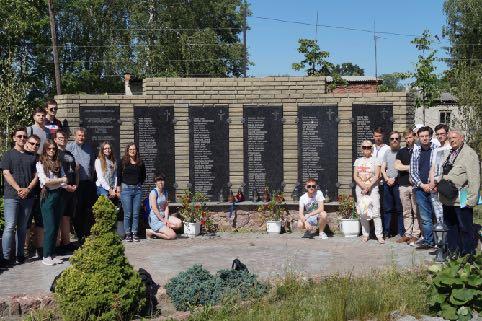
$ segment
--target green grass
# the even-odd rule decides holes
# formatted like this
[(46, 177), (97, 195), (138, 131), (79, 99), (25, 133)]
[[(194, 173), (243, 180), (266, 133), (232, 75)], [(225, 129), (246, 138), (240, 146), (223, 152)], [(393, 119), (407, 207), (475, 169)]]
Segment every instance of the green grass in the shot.
[(189, 320), (194, 321), (208, 320), (217, 321), (225, 320), (236, 321), (267, 321), (271, 320), (282, 321), (297, 320), (312, 321), (335, 321), (376, 319), (380, 321), (389, 319), (390, 313), (397, 311), (402, 314), (408, 314), (416, 316), (428, 313), (426, 273), (419, 271), (402, 271), (394, 269), (379, 272), (374, 271), (369, 274), (361, 276), (330, 276), (318, 282), (310, 281), (303, 281), (293, 276), (289, 276), (276, 286), (269, 295), (259, 301), (237, 304), (233, 302), (227, 302), (218, 308), (205, 308), (194, 313)]

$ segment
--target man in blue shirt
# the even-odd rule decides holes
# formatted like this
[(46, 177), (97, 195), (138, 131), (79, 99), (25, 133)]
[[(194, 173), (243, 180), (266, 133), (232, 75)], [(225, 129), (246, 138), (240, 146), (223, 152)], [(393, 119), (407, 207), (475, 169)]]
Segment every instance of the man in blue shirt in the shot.
[(418, 206), (421, 219), (422, 228), (424, 239), (416, 249), (419, 250), (425, 250), (434, 248), (433, 227), (433, 210), (431, 194), (434, 193), (434, 183), (430, 181), (430, 175), (432, 156), (435, 146), (431, 142), (433, 131), (429, 126), (419, 128), (418, 135), (420, 143), (420, 147), (414, 149), (411, 159), (410, 166), (410, 176), (415, 190), (416, 202)]

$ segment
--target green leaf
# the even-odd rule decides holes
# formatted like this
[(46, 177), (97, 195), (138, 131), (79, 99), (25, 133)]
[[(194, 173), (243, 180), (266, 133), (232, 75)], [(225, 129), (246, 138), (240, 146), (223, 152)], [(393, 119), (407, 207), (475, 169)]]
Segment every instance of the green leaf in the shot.
[(453, 307), (448, 304), (443, 304), (440, 312), (440, 316), (446, 319), (451, 320), (457, 320), (458, 318), (457, 314), (457, 310)]
[(474, 296), (478, 294), (478, 290), (470, 289), (454, 289), (450, 297), (449, 301), (453, 304), (459, 305), (463, 305), (471, 301), (474, 297)]
[(476, 287), (480, 287), (478, 286), (482, 285), (482, 277), (475, 275), (470, 275), (467, 279), (468, 284), (471, 286)]
[(432, 296), (430, 298), (430, 303), (432, 306), (438, 304), (440, 305), (444, 303), (446, 299), (447, 295), (442, 294), (438, 293), (434, 293), (436, 294), (432, 294)]

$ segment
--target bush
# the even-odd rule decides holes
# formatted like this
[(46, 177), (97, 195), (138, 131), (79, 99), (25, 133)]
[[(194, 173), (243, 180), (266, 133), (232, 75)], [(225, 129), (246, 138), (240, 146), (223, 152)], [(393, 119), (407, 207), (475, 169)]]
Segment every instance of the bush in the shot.
[(145, 304), (146, 291), (139, 275), (128, 262), (124, 252), (124, 248), (120, 239), (114, 230), (116, 221), (115, 207), (106, 197), (100, 197), (94, 205), (93, 210), (96, 222), (93, 227), (91, 236), (87, 238), (85, 244), (70, 258), (71, 266), (64, 271), (56, 283), (55, 292), (55, 298), (65, 321), (85, 321), (130, 320), (141, 311)]
[(471, 319), (474, 311), (481, 312), (482, 302), (482, 272), (481, 268), (482, 264), (482, 256), (480, 253), (471, 259), (469, 256), (464, 257), (448, 262), (445, 266), (435, 265), (429, 268), (433, 275), (430, 284), (431, 289), (430, 294), (430, 306), (433, 311), (444, 318), (450, 320), (455, 320), (466, 321)]
[(267, 286), (257, 281), (256, 276), (247, 271), (225, 270), (218, 271), (215, 276), (212, 275), (200, 265), (195, 265), (185, 271), (180, 273), (166, 284), (165, 289), (176, 309), (182, 311), (186, 311), (195, 306), (204, 305), (214, 305), (220, 303), (223, 298), (238, 298), (242, 300), (259, 297), (267, 293)]

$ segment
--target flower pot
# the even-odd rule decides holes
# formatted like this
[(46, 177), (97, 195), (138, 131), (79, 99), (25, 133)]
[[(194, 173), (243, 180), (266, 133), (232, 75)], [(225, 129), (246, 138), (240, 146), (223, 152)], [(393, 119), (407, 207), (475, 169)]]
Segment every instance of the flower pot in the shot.
[(184, 234), (189, 237), (194, 237), (200, 234), (201, 228), (200, 223), (198, 222), (191, 223), (189, 222), (184, 222)]
[(279, 234), (281, 231), (281, 221), (277, 220), (279, 221), (267, 221), (266, 227), (267, 229), (267, 233)]
[(359, 219), (341, 219), (340, 225), (340, 229), (344, 236), (345, 237), (357, 237), (360, 233), (361, 226), (360, 223)]

